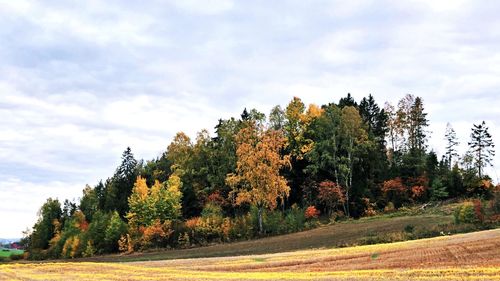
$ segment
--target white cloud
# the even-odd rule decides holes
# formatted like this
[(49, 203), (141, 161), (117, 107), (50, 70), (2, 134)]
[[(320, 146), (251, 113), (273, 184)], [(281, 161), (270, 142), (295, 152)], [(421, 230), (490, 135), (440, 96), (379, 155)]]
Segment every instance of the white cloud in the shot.
[(203, 1), (189, 0), (182, 1), (172, 1), (171, 3), (177, 7), (187, 12), (196, 14), (209, 15), (213, 15), (223, 13), (228, 11), (233, 8), (234, 4), (232, 0), (207, 0)]
[[(223, 0), (156, 2), (87, 1), (76, 4), (55, 1), (50, 3), (20, 1), (3, 1), (0, 10), (0, 163), (0, 179), (9, 179), (9, 184), (0, 185), (0, 194), (16, 185), (47, 189), (64, 198), (63, 186), (79, 186), (78, 190), (112, 174), (126, 146), (131, 146), (137, 157), (149, 159), (163, 152), (177, 131), (184, 131), (192, 137), (203, 128), (211, 130), (219, 118), (237, 117), (243, 108), (256, 108), (267, 114), (272, 105), (286, 105), (293, 96), (300, 96), (307, 103), (323, 104), (337, 101), (349, 91), (357, 99), (372, 93), (381, 106), (387, 100), (394, 104), (406, 93), (422, 96), (431, 122), (431, 147), (441, 152), (445, 125), (449, 121), (456, 129), (464, 151), (472, 124), (486, 120), (497, 143), (500, 115), (499, 109), (500, 69), (498, 3), (478, 3), (474, 1), (417, 1), (409, 2), (349, 1), (302, 3), (292, 1), (278, 4)], [(29, 226), (34, 220), (21, 215), (33, 212), (19, 205), (10, 210), (0, 208), (0, 218), (15, 217), (14, 209), (19, 211), (19, 220), (26, 220)], [(34, 195), (38, 201), (32, 203), (37, 209), (48, 194)], [(500, 153), (496, 153), (495, 164), (500, 165)]]
[(42, 184), (23, 181), (16, 178), (12, 178), (0, 182), (0, 203), (0, 213), (1, 237), (21, 237), (22, 231), (32, 227), (36, 220), (38, 210), (48, 197), (58, 198), (61, 203), (66, 199), (72, 200), (81, 197), (82, 191), (85, 186), (78, 183), (54, 182), (50, 182)]

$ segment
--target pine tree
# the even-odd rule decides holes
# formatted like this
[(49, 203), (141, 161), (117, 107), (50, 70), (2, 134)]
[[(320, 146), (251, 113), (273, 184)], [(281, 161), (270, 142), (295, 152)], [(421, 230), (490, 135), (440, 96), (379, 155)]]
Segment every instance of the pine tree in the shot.
[(117, 210), (121, 217), (124, 217), (128, 210), (128, 198), (132, 192), (133, 187), (138, 173), (138, 163), (131, 151), (130, 147), (127, 148), (122, 155), (122, 161), (111, 180), (105, 185), (106, 192), (105, 209), (109, 211)]
[(484, 120), (482, 123), (478, 125), (474, 124), (472, 130), (471, 136), (471, 140), (468, 144), (470, 147), (474, 155), (475, 165), (478, 170), (479, 177), (482, 177), (483, 168), (488, 165), (492, 165), (492, 160), (495, 155), (494, 147), (496, 146), (493, 143), (492, 138), (488, 131), (488, 126), (487, 128)]
[(426, 146), (427, 141), (426, 137), (427, 137), (425, 128), (429, 126), (427, 118), (427, 113), (424, 112), (423, 101), (421, 97), (416, 97), (412, 106), (411, 105), (409, 120), (409, 129), (408, 133), (409, 139), (409, 145), (410, 151), (416, 151), (419, 153), (425, 152), (427, 145)]
[(458, 153), (456, 147), (458, 146), (459, 142), (457, 141), (457, 137), (455, 131), (449, 122), (447, 125), (445, 134), (445, 138), (447, 142), (446, 148), (446, 152), (445, 152), (447, 164), (450, 169), (453, 165), (453, 159), (454, 157), (458, 157)]

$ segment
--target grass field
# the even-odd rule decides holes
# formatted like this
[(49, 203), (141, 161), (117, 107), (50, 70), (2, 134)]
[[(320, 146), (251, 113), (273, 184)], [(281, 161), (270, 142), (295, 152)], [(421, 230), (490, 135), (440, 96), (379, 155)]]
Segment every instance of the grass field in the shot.
[(22, 250), (10, 249), (0, 248), (0, 258), (8, 258), (12, 255), (21, 255), (25, 252)]
[(124, 262), (129, 261), (156, 260), (208, 257), (217, 257), (241, 255), (276, 253), (287, 251), (321, 248), (325, 248), (344, 247), (348, 245), (363, 244), (359, 241), (382, 234), (399, 233), (403, 232), (405, 227), (409, 225), (415, 226), (415, 231), (430, 229), (439, 225), (444, 225), (451, 224), (453, 220), (452, 216), (440, 214), (427, 214), (427, 215), (395, 217), (391, 218), (380, 217), (364, 219), (329, 225), (306, 231), (254, 240), (208, 246), (189, 249), (175, 250), (163, 250), (146, 253), (137, 253), (130, 255), (123, 256), (119, 255), (110, 255), (81, 260), (88, 261)]
[(332, 249), (320, 249), (257, 255), (225, 257), (120, 263), (105, 263), (85, 262), (9, 264), (0, 265), (0, 280), (500, 280), (500, 229), (402, 242)]

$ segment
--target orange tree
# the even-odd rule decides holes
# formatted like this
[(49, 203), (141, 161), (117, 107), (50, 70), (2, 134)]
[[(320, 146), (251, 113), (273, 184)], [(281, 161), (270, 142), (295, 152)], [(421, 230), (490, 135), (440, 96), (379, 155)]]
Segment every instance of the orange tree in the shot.
[(262, 218), (263, 209), (274, 209), (277, 204), (277, 199), (284, 200), (289, 194), (290, 189), (285, 178), (279, 174), (281, 168), (290, 167), (289, 155), (283, 155), (280, 153), (283, 149), (286, 143), (286, 139), (280, 131), (265, 128), (261, 125), (251, 121), (238, 132), (236, 137), (237, 147), (237, 165), (235, 173), (228, 174), (226, 180), (228, 184), (233, 189), (231, 194), (235, 196), (235, 204), (249, 203), (257, 207), (258, 211), (259, 231), (263, 233)]

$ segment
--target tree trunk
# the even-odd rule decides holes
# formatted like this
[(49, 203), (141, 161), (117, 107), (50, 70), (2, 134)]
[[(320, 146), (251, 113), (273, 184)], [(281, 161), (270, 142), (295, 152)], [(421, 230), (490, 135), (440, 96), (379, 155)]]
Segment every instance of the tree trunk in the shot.
[(259, 229), (259, 233), (262, 234), (263, 234), (263, 229), (262, 212), (263, 212), (262, 207), (258, 207), (258, 213)]

